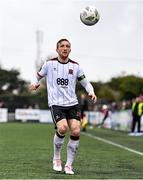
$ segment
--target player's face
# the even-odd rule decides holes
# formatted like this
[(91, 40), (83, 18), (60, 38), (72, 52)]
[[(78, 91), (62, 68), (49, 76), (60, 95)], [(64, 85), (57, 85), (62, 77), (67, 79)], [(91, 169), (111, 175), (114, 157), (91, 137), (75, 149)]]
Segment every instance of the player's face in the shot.
[(71, 51), (71, 46), (69, 42), (67, 41), (62, 41), (62, 42), (58, 44), (57, 50), (56, 50), (61, 59), (65, 59), (68, 58), (69, 54)]

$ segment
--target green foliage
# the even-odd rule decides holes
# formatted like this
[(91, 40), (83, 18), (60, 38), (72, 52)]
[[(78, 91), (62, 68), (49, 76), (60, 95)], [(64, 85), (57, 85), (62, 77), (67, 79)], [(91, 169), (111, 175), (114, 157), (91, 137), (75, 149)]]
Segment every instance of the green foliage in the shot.
[(106, 99), (108, 101), (118, 101), (120, 97), (120, 95), (119, 91), (116, 91), (109, 87), (110, 86), (104, 85), (103, 85), (101, 89), (98, 93), (98, 98), (101, 99)]
[[(98, 98), (98, 100), (102, 100), (103, 99), (107, 101), (115, 101), (117, 102), (123, 100), (130, 100), (139, 95), (139, 94), (143, 94), (143, 79), (142, 77), (138, 77), (133, 75), (129, 75), (127, 76), (121, 76), (112, 78), (109, 82), (107, 82), (103, 83), (99, 81), (100, 82), (91, 82)], [(85, 91), (78, 81), (77, 87), (77, 91), (78, 95), (79, 95)]]
[(28, 90), (27, 89), (26, 85), (27, 85), (26, 81), (23, 80), (19, 78), (20, 72), (17, 70), (13, 69), (8, 71), (9, 70), (5, 70), (1, 68), (0, 69), (0, 94), (6, 94), (4, 95), (11, 94), (15, 94), (13, 93), (19, 94), (23, 93)]
[(110, 82), (107, 83), (110, 87), (111, 88), (116, 91), (120, 92), (120, 96), (121, 95), (119, 99), (120, 100), (124, 99), (129, 100), (137, 96), (138, 95), (143, 93), (143, 78), (131, 75), (127, 75), (129, 76), (118, 77), (116, 78), (112, 78)]

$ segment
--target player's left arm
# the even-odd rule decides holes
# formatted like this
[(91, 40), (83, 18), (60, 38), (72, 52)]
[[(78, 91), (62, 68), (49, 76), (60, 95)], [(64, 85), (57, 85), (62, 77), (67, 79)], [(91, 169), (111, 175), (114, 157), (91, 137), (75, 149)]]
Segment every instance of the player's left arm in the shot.
[(87, 79), (85, 76), (83, 71), (81, 67), (79, 65), (78, 67), (77, 76), (78, 80), (83, 87), (84, 87), (87, 92), (89, 97), (95, 102), (96, 102), (97, 98), (97, 96), (95, 94), (94, 89), (92, 85)]
[[(94, 104), (97, 100), (97, 96), (95, 94), (93, 87), (90, 82), (86, 79), (86, 77), (83, 78), (83, 79), (79, 81), (82, 86), (84, 87), (87, 92), (89, 97), (94, 101)], [(84, 75), (83, 74), (83, 76), (84, 76)]]

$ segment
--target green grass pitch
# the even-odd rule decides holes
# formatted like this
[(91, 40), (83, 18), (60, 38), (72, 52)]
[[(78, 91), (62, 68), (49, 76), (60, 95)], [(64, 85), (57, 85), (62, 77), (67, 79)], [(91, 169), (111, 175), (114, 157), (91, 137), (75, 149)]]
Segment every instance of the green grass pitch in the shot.
[[(75, 175), (65, 175), (62, 171), (61, 173), (57, 173), (52, 170), (53, 144), (54, 126), (50, 124), (28, 123), (1, 123), (0, 126), (0, 179), (114, 179), (139, 179), (143, 178), (143, 156), (134, 153), (106, 143), (87, 136), (81, 133), (81, 138), (79, 150), (73, 165), (74, 167)], [(139, 137), (131, 137), (126, 134), (128, 133), (97, 128), (92, 129), (87, 129), (88, 133), (122, 145), (137, 151), (143, 152), (143, 136)], [(66, 144), (68, 140), (68, 135), (67, 135), (63, 149), (62, 154), (62, 162), (64, 166), (66, 159)]]

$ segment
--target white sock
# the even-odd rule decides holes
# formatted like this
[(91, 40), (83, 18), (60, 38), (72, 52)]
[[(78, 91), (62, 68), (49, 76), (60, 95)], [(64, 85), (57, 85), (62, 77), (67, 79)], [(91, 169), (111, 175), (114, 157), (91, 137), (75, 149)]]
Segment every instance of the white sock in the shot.
[(72, 164), (74, 160), (76, 154), (79, 144), (79, 140), (74, 140), (70, 139), (67, 145), (67, 160), (66, 165), (72, 166)]
[(54, 146), (54, 155), (53, 159), (61, 159), (61, 152), (62, 146), (64, 143), (64, 135), (63, 137), (61, 136), (56, 132), (54, 136), (53, 144)]

